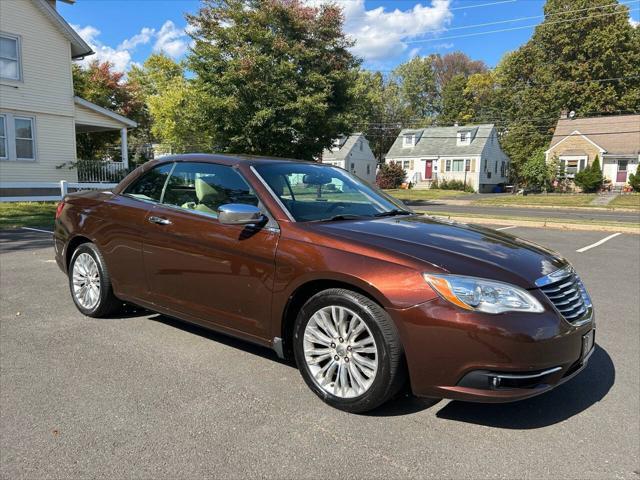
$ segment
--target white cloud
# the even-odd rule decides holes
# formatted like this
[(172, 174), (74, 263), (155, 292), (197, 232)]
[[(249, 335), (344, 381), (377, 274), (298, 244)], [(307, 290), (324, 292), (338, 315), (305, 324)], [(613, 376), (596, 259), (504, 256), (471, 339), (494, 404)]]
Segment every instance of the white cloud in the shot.
[(629, 20), (630, 23), (633, 28), (637, 28), (640, 24), (640, 21), (634, 19), (630, 17)]
[(163, 52), (167, 55), (173, 58), (177, 58), (183, 55), (186, 51), (189, 45), (190, 38), (187, 35), (184, 29), (177, 28), (175, 24), (171, 20), (167, 20), (158, 32), (156, 36), (157, 38), (154, 47), (154, 51), (159, 52)]
[(84, 58), (80, 63), (86, 65), (95, 60), (102, 62), (108, 61), (112, 63), (115, 70), (120, 71), (126, 71), (133, 65), (132, 54), (138, 46), (149, 44), (154, 39), (153, 52), (162, 52), (174, 58), (182, 56), (186, 51), (190, 40), (184, 29), (177, 28), (173, 22), (168, 19), (157, 32), (154, 28), (146, 27), (142, 28), (139, 33), (123, 41), (114, 48), (101, 42), (99, 38), (101, 31), (95, 27), (90, 25), (85, 26), (71, 25), (74, 29), (94, 50), (95, 54)]
[(143, 44), (147, 44), (155, 34), (155, 29), (144, 27), (139, 34), (135, 35), (129, 39), (124, 40), (117, 48), (120, 49), (129, 50), (133, 49), (139, 45)]
[(368, 61), (381, 61), (390, 58), (407, 49), (407, 44), (403, 41), (427, 35), (431, 33), (440, 32), (454, 18), (449, 8), (451, 0), (432, 0), (429, 6), (418, 3), (408, 10), (399, 10), (387, 11), (383, 6), (367, 11), (364, 0), (310, 0), (306, 2), (313, 5), (325, 2), (330, 3), (337, 3), (343, 10), (345, 17), (345, 31), (357, 42), (352, 50), (354, 54), (362, 57)]
[(86, 65), (95, 60), (102, 62), (108, 61), (112, 63), (115, 70), (122, 71), (126, 70), (130, 63), (131, 59), (131, 53), (126, 49), (115, 49), (109, 46), (102, 44), (97, 38), (101, 32), (96, 28), (90, 25), (82, 27), (75, 25), (71, 25), (76, 31), (90, 46), (94, 50), (95, 54), (86, 57), (79, 62)]

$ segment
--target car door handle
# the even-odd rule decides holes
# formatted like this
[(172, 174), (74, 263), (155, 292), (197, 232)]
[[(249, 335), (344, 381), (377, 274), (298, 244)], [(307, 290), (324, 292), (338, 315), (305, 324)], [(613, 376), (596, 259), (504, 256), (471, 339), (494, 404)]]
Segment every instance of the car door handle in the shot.
[(156, 216), (151, 216), (147, 218), (149, 222), (161, 225), (168, 225), (172, 223), (171, 221), (165, 218), (160, 217)]

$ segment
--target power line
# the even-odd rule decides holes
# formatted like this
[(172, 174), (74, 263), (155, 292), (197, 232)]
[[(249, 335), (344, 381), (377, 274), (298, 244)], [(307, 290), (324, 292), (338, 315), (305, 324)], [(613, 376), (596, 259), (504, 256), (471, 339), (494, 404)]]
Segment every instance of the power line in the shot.
[[(561, 135), (562, 137), (581, 136), (594, 136), (615, 135), (636, 133), (640, 133), (640, 130), (629, 130), (631, 131), (609, 132), (591, 132), (582, 134), (580, 133), (573, 133), (565, 135)], [(457, 134), (456, 136), (446, 135), (426, 135), (424, 134), (420, 136), (420, 139), (458, 139)], [(392, 135), (374, 134), (368, 134), (364, 137), (379, 137), (386, 136), (388, 139)], [(477, 135), (472, 138), (477, 139), (485, 139), (492, 138), (494, 135), (488, 136), (481, 136)], [(423, 127), (426, 129), (434, 127)], [(460, 128), (464, 128), (462, 125)]]
[(411, 35), (419, 35), (438, 32), (469, 29), (473, 28), (510, 23), (539, 18), (547, 18), (592, 10), (602, 9), (612, 7), (616, 7), (620, 5), (627, 5), (640, 2), (640, 0), (632, 0), (628, 2), (614, 3), (603, 5), (578, 9), (555, 13), (548, 15), (539, 15), (524, 17), (503, 20), (470, 25), (459, 26), (457, 27), (443, 28), (421, 32), (418, 32)]
[[(431, 39), (411, 40), (406, 40), (402, 42), (408, 44), (422, 43), (436, 41), (442, 41), (446, 40), (479, 36), (488, 34), (499, 33), (523, 29), (534, 28), (543, 24), (532, 24), (528, 25), (480, 32), (475, 32), (467, 34), (439, 37)], [(602, 17), (623, 14), (627, 14), (627, 11), (617, 11), (619, 12), (614, 12), (583, 17), (578, 17), (550, 22), (545, 22), (544, 25), (551, 25), (569, 22), (579, 20), (585, 20)]]
[[(504, 4), (510, 3), (514, 3), (518, 0), (502, 0), (492, 2), (473, 5), (468, 5), (451, 8), (450, 7), (449, 11), (454, 11), (471, 9), (487, 7)], [(367, 11), (366, 8), (364, 14), (344, 16), (346, 21), (350, 21), (354, 19), (365, 18), (369, 17), (371, 15), (368, 13), (376, 9)], [(409, 14), (413, 13), (413, 9), (409, 8), (411, 9), (399, 11), (404, 14)], [(393, 13), (393, 11), (385, 12), (383, 10), (383, 14), (389, 15)], [(434, 7), (429, 7), (425, 6), (425, 8), (432, 8)], [(359, 1), (357, 0), (349, 0), (352, 1)], [(329, 0), (327, 3), (331, 3)]]

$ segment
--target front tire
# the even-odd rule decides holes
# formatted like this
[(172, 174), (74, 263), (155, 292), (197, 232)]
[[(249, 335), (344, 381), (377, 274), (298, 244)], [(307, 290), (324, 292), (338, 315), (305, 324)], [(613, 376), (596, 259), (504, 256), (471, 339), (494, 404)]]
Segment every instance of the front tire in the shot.
[(71, 295), (76, 306), (84, 315), (97, 318), (107, 316), (120, 308), (122, 304), (113, 293), (110, 276), (103, 258), (96, 246), (91, 243), (83, 243), (73, 253), (68, 269), (69, 284)]
[(315, 295), (307, 301), (298, 314), (294, 327), (293, 348), (298, 367), (307, 385), (326, 403), (338, 409), (354, 413), (366, 412), (383, 404), (398, 392), (405, 382), (406, 376), (401, 343), (394, 323), (382, 307), (364, 295), (345, 289), (328, 289)]

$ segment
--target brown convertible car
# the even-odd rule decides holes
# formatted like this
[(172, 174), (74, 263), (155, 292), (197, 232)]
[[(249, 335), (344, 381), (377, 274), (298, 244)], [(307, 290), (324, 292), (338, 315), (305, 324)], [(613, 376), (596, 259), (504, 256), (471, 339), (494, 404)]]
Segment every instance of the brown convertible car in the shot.
[(167, 157), (142, 165), (111, 191), (70, 194), (58, 206), (54, 236), (57, 263), (68, 276), (72, 299), (82, 313), (95, 317), (107, 316), (127, 302), (273, 348), (280, 357), (293, 356), (307, 385), (329, 405), (352, 412), (369, 411), (394, 396), (407, 382), (415, 395), (487, 402), (513, 401), (540, 394), (572, 378), (583, 369), (594, 347), (594, 314), (590, 297), (572, 266), (556, 253), (508, 234), (481, 227), (438, 220), (413, 213), (401, 203), (336, 167), (309, 162), (271, 158), (196, 154)]

